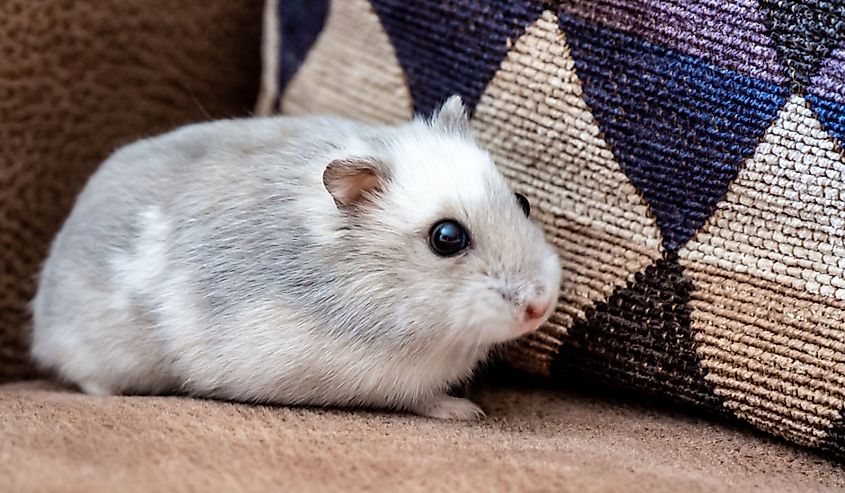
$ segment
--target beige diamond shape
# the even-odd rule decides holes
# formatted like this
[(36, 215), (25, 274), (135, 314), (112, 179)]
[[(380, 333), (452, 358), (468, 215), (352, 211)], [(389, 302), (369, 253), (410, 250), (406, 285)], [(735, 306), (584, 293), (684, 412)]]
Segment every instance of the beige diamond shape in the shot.
[(560, 345), (560, 338), (576, 319), (583, 317), (585, 309), (606, 299), (611, 293), (660, 256), (660, 233), (647, 207), (614, 158), (582, 96), (582, 90), (564, 33), (560, 30), (555, 12), (546, 11), (514, 44), (479, 101), (471, 124), (475, 133), (516, 189), (530, 197), (534, 219), (543, 225), (551, 242), (557, 246), (563, 269), (561, 292), (557, 312), (543, 330), (524, 341), (513, 354), (513, 363), (531, 371), (547, 374), (549, 359)]
[(333, 114), (375, 123), (401, 123), (407, 121), (413, 113), (411, 97), (406, 85), (404, 74), (391, 43), (376, 13), (368, 0), (332, 0), (325, 27), (300, 68), (290, 82), (282, 98), (282, 108), (286, 114)]
[(834, 139), (825, 132), (802, 97), (795, 95), (787, 102), (703, 229), (679, 252), (681, 263), (696, 286), (691, 299), (693, 326), (706, 380), (712, 383), (728, 409), (761, 428), (813, 446), (826, 437), (828, 428), (845, 406), (845, 293), (842, 274), (845, 263), (843, 216), (845, 209), (845, 161)]

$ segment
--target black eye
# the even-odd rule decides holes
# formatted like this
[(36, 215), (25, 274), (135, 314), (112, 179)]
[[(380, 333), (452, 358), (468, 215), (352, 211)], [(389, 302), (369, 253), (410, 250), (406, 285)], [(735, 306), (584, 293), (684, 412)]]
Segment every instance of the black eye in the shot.
[(455, 255), (468, 247), (470, 242), (469, 236), (464, 227), (454, 220), (447, 219), (438, 222), (434, 224), (429, 233), (429, 239), (432, 250), (438, 255), (445, 257)]
[(515, 193), (516, 198), (518, 203), (522, 209), (526, 217), (528, 217), (530, 213), (530, 205), (528, 199), (523, 195), (519, 193)]

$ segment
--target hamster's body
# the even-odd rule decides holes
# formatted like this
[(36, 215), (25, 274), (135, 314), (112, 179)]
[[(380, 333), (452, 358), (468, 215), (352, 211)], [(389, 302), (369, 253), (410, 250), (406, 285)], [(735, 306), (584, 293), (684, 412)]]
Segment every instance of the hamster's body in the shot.
[[(475, 216), (474, 248), (496, 248), (497, 239), (488, 239), (502, 213), (503, 177), (472, 161), (485, 158), (466, 136), (419, 120), (397, 128), (373, 127), (337, 118), (282, 117), (202, 123), (130, 145), (114, 154), (91, 179), (53, 245), (34, 302), (33, 357), (91, 394), (184, 392), (193, 395), (245, 401), (290, 404), (371, 406), (410, 410), (437, 417), (469, 418), (480, 411), (471, 402), (444, 396), (448, 386), (468, 376), (492, 346), (532, 329), (549, 314), (531, 317), (530, 324), (500, 323), (500, 312), (489, 313), (473, 289), (483, 290), (486, 273), (467, 283), (463, 272), (503, 269), (495, 275), (520, 284), (507, 293), (495, 287), (502, 300), (525, 304), (531, 296), (554, 303), (559, 273), (556, 257), (536, 227), (518, 214), (516, 203), (501, 222), (510, 243), (525, 241), (531, 253), (504, 260), (513, 251), (485, 252), (484, 266), (474, 266), (470, 250), (455, 257), (435, 256), (426, 240), (430, 224), (441, 217)], [(348, 179), (344, 162), (361, 159), (381, 163)], [(341, 162), (340, 185), (335, 185), (327, 171)], [(510, 279), (514, 269), (528, 273), (525, 279)], [(360, 195), (345, 195), (350, 187), (365, 187)]]

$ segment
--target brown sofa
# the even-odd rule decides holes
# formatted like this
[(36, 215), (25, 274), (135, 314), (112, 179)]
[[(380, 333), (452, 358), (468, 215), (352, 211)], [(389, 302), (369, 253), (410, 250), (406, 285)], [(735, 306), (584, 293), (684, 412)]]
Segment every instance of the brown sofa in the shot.
[(209, 0), (202, 2), (91, 0), (9, 0), (0, 5), (0, 204), (0, 243), (3, 259), (0, 281), (0, 382), (0, 453), (0, 492), (71, 491), (479, 490), (542, 491), (845, 491), (845, 474), (840, 465), (821, 456), (739, 428), (657, 404), (507, 383), (485, 384), (476, 397), (489, 414), (487, 420), (474, 424), (439, 422), (411, 416), (368, 412), (267, 407), (169, 397), (89, 397), (46, 381), (26, 362), (26, 302), (32, 295), (37, 267), (83, 181), (115, 146), (192, 121), (249, 114), (256, 99), (261, 0)]

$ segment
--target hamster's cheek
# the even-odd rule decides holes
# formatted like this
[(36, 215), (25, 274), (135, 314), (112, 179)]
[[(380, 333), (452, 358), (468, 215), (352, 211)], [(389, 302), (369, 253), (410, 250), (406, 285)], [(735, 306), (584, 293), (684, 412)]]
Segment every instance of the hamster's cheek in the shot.
[(508, 341), (522, 336), (537, 329), (538, 325), (537, 321), (525, 321), (523, 317), (523, 313), (521, 308), (509, 302), (503, 301), (499, 295), (487, 305), (488, 322), (484, 327), (485, 337), (494, 343), (499, 343)]
[(481, 329), (483, 339), (493, 344), (505, 342), (521, 336), (535, 329), (537, 327), (530, 326), (518, 319), (512, 312), (512, 310), (503, 310), (491, 315), (488, 322)]
[(478, 342), (494, 344), (508, 340), (514, 336), (516, 322), (512, 305), (504, 302), (501, 296), (484, 286), (478, 285), (468, 285), (448, 299), (450, 322), (461, 331), (467, 342), (478, 343)]

